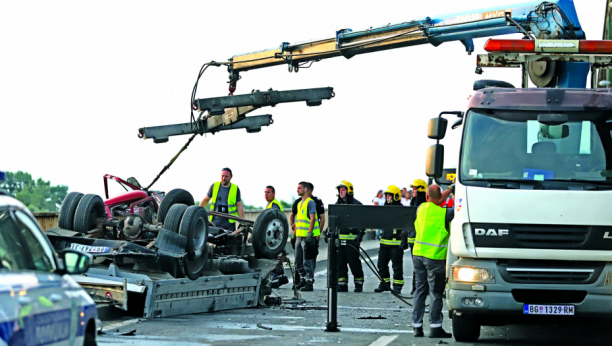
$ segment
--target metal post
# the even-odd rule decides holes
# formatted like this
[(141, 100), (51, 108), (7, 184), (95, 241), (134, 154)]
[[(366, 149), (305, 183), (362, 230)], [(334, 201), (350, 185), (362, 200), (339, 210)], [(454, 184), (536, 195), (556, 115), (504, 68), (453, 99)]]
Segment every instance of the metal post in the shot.
[(338, 274), (337, 252), (339, 245), (339, 240), (337, 226), (337, 215), (330, 215), (329, 218), (328, 261), (327, 276), (328, 298), (328, 306), (327, 323), (325, 331), (328, 332), (339, 332), (337, 317), (337, 296)]
[(522, 73), (522, 88), (528, 88), (529, 86), (528, 82), (529, 80), (528, 61), (524, 61), (526, 62), (521, 63)]

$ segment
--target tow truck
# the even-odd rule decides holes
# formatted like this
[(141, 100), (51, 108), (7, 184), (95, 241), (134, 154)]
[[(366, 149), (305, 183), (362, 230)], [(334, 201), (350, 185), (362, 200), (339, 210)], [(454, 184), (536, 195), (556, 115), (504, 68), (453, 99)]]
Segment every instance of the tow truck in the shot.
[[(527, 2), (505, 7), (495, 7), (415, 20), (362, 30), (341, 29), (329, 38), (291, 44), (285, 41), (275, 48), (234, 56), (224, 62), (210, 62), (208, 66), (228, 66), (229, 90), (232, 95), (243, 72), (255, 69), (286, 65), (289, 72), (298, 72), (304, 65), (335, 57), (351, 58), (361, 54), (425, 44), (436, 46), (446, 42), (460, 41), (469, 55), (474, 51), (473, 39), (522, 32), (524, 39), (512, 40), (489, 39), (484, 48), (489, 53), (477, 55), (475, 72), (480, 75), (484, 68), (517, 68), (523, 77), (520, 88), (498, 80), (477, 80), (467, 110), (443, 112), (429, 123), (428, 137), (438, 141), (427, 150), (426, 174), (442, 181), (444, 149), (441, 143), (448, 126), (447, 116), (457, 117), (452, 129), (463, 128), (455, 190), (455, 218), (452, 222), (447, 264), (447, 302), (455, 339), (459, 341), (473, 341), (479, 338), (481, 325), (500, 325), (518, 318), (530, 318), (534, 315), (610, 316), (612, 303), (612, 265), (609, 254), (612, 249), (612, 216), (601, 209), (612, 197), (612, 90), (599, 88), (599, 69), (609, 69), (612, 64), (612, 42), (587, 40), (571, 0)], [(329, 305), (327, 331), (338, 331), (336, 281), (334, 262), (337, 234), (332, 224), (343, 219), (332, 212), (334, 205), (330, 207), (330, 262), (328, 275)], [(361, 207), (360, 217), (377, 229), (367, 216), (374, 218), (383, 211), (374, 211), (366, 206), (341, 206), (343, 211)], [(411, 218), (406, 209), (398, 208), (396, 217)], [(387, 219), (395, 212), (385, 209)], [(591, 89), (586, 88), (589, 71)], [(537, 87), (529, 89), (529, 79)], [(199, 109), (199, 102), (193, 102), (194, 109)]]

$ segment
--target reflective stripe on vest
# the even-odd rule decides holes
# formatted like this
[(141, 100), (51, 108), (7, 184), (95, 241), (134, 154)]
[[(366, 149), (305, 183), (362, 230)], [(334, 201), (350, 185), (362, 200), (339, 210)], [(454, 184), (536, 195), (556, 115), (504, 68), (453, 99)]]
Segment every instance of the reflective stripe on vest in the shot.
[(413, 251), (413, 256), (420, 256), (435, 260), (445, 260), (447, 256), (448, 243), (449, 239), (449, 233), (445, 227), (446, 208), (440, 207), (430, 202), (425, 202), (419, 207), (415, 223), (416, 235)]
[(283, 209), (280, 203), (275, 199), (267, 205), (266, 209), (271, 209), (273, 204), (277, 205), (282, 213), (283, 211)]
[[(230, 189), (228, 195), (228, 211), (227, 213), (233, 216), (238, 216), (237, 205), (236, 206), (237, 194), (237, 185), (230, 183)], [(211, 200), (211, 210), (215, 211), (216, 204), (219, 188), (220, 190), (221, 182), (216, 182), (213, 187), (213, 194)], [(212, 221), (213, 217), (212, 214), (209, 218), (210, 221)], [(230, 223), (235, 223), (235, 220), (229, 220)]]
[[(310, 216), (308, 213), (308, 203), (313, 200), (311, 198), (307, 198), (298, 203), (298, 207), (297, 209), (298, 213), (296, 217), (296, 235), (299, 237), (306, 237), (309, 229), (310, 223)], [(320, 236), (319, 222), (315, 213), (315, 221), (313, 229), (313, 236)]]

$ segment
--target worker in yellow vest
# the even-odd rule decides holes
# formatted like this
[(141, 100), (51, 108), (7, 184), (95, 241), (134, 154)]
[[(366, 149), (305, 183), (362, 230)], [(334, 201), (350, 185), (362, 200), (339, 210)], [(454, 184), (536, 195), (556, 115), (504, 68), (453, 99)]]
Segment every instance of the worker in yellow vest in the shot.
[(451, 334), (444, 331), (442, 327), (443, 316), (442, 311), (443, 303), (442, 299), (445, 288), (446, 270), (445, 270), (450, 230), (450, 222), (454, 216), (453, 209), (440, 207), (439, 204), (444, 201), (440, 187), (435, 185), (431, 185), (427, 188), (426, 197), (426, 202), (421, 204), (417, 210), (417, 216), (415, 221), (416, 237), (413, 250), (414, 274), (416, 278), (416, 289), (414, 295), (414, 305), (412, 320), (415, 338), (424, 336), (422, 326), (428, 289), (431, 294), (430, 309), (430, 338), (451, 338)]
[[(244, 211), (241, 199), (240, 190), (237, 185), (230, 183), (233, 176), (231, 169), (227, 168), (223, 168), (221, 174), (221, 181), (212, 184), (208, 191), (207, 195), (199, 205), (205, 208), (210, 201), (211, 205), (210, 210), (229, 214), (237, 217), (244, 218)], [(210, 219), (215, 225), (217, 227), (231, 231), (236, 230), (236, 221), (221, 217), (211, 215)]]
[(264, 194), (265, 194), (265, 198), (267, 203), (267, 205), (265, 209), (275, 209), (279, 210), (283, 213), (283, 209), (281, 205), (275, 198), (275, 189), (274, 187), (269, 185), (270, 186), (266, 186)]
[(313, 291), (314, 279), (314, 274), (316, 263), (316, 256), (318, 252), (318, 246), (320, 235), (320, 230), (316, 210), (316, 204), (310, 196), (312, 189), (311, 184), (307, 182), (301, 182), (298, 184), (297, 193), (303, 199), (298, 205), (295, 224), (296, 245), (295, 246), (295, 260), (296, 268), (300, 275), (301, 281), (295, 286), (302, 291)]

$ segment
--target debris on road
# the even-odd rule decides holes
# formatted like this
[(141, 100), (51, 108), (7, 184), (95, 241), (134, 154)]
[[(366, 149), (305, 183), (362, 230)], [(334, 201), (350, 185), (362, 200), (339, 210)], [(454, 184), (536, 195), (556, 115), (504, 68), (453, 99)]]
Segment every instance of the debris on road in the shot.
[(378, 315), (380, 316), (371, 316), (357, 317), (356, 319), (366, 320), (379, 319), (386, 319), (388, 318), (381, 316), (383, 315)]
[(258, 323), (257, 326), (259, 328), (267, 330), (272, 330), (272, 328), (270, 327), (266, 327), (261, 324), (262, 323)]

